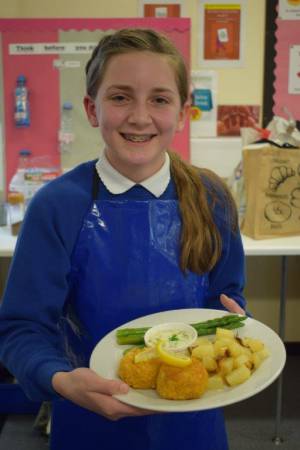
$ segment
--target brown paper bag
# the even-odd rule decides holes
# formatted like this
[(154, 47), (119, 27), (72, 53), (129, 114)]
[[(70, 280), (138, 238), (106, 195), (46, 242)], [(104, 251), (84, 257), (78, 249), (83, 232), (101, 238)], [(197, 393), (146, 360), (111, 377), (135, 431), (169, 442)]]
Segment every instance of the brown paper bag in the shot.
[(294, 149), (280, 148), (266, 144), (258, 146), (250, 146), (243, 149), (243, 168), (246, 196), (246, 211), (241, 226), (242, 233), (255, 239), (260, 239), (296, 235), (300, 235), (300, 149)]

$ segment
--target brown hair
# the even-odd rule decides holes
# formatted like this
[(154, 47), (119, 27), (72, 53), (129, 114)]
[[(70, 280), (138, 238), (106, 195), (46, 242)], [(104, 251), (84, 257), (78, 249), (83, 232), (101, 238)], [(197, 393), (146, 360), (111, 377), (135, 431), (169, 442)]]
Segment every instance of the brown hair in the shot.
[(190, 270), (196, 273), (201, 274), (211, 270), (215, 265), (220, 257), (222, 249), (222, 242), (219, 230), (215, 222), (213, 214), (218, 206), (223, 209), (225, 225), (234, 232), (238, 230), (238, 222), (237, 213), (234, 200), (226, 184), (214, 173), (207, 169), (201, 169), (184, 162), (179, 155), (173, 152), (168, 152), (171, 160), (171, 173), (175, 183), (179, 200), (179, 204), (182, 220), (180, 266), (183, 271)]
[[(197, 168), (185, 162), (175, 152), (168, 152), (171, 160), (171, 174), (176, 186), (182, 219), (180, 266), (183, 272), (190, 270), (198, 274), (202, 274), (212, 269), (220, 257), (222, 249), (222, 243), (220, 233), (213, 217), (213, 211), (219, 201), (224, 208), (226, 204), (231, 222), (227, 224), (234, 230), (237, 226), (237, 216), (234, 202), (225, 184), (214, 174), (207, 170)], [(189, 79), (185, 63), (181, 54), (165, 35), (150, 29), (129, 28), (119, 30), (114, 33), (103, 37), (94, 50), (86, 66), (86, 89), (89, 96), (94, 99), (96, 96), (110, 58), (116, 55), (137, 51), (147, 51), (167, 56), (174, 69), (175, 78), (182, 106), (186, 103), (189, 97)]]
[(114, 33), (103, 37), (93, 51), (91, 57), (87, 63), (85, 68), (86, 74), (86, 89), (87, 93), (93, 99), (96, 97), (98, 89), (103, 79), (106, 68), (109, 61), (113, 56), (126, 53), (138, 51), (147, 51), (167, 56), (170, 62), (173, 66), (175, 75), (176, 82), (181, 101), (181, 107), (185, 104), (188, 98), (188, 88), (189, 80), (184, 60), (181, 54), (166, 36), (151, 29), (126, 28), (119, 30)]

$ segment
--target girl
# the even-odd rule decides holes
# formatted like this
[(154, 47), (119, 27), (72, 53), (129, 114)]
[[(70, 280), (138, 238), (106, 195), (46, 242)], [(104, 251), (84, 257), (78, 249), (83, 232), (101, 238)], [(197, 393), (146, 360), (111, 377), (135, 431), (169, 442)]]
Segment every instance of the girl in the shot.
[(16, 377), (29, 397), (36, 400), (53, 400), (51, 449), (94, 450), (115, 450), (122, 447), (147, 450), (179, 450), (185, 449), (224, 450), (228, 447), (221, 410), (213, 410), (196, 413), (156, 414), (126, 405), (112, 397), (115, 393), (127, 395), (128, 386), (121, 382), (101, 378), (88, 368), (89, 357), (96, 343), (111, 330), (134, 318), (160, 311), (185, 308), (224, 308), (243, 314), (244, 256), (233, 202), (226, 188), (217, 177), (210, 172), (193, 167), (168, 150), (174, 134), (183, 128), (188, 109), (188, 76), (182, 57), (167, 38), (153, 30), (141, 29), (125, 29), (103, 38), (95, 49), (86, 67), (87, 91), (84, 103), (89, 122), (100, 130), (106, 145), (99, 160), (85, 163), (50, 183), (37, 193), (30, 204), (18, 242), (1, 310), (1, 359)]

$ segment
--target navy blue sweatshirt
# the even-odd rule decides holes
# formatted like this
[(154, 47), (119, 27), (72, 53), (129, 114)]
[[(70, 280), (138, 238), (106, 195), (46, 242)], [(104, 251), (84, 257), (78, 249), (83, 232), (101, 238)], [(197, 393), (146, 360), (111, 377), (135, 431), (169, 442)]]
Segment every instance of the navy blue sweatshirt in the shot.
[[(0, 311), (0, 360), (16, 378), (29, 398), (37, 401), (54, 399), (57, 395), (52, 386), (51, 378), (58, 371), (69, 371), (73, 368), (64, 352), (63, 338), (60, 334), (58, 325), (69, 291), (68, 277), (70, 272), (72, 253), (82, 226), (84, 217), (92, 203), (92, 184), (95, 161), (90, 161), (79, 166), (48, 184), (37, 192), (29, 205), (21, 231), (19, 235)], [(221, 292), (234, 299), (244, 308), (245, 302), (242, 293), (244, 285), (244, 256), (240, 234), (231, 232), (225, 224), (226, 207), (219, 208), (214, 215), (221, 234), (223, 245), (222, 256), (209, 275), (209, 286), (206, 302), (207, 308), (224, 309), (219, 299)], [(116, 195), (111, 194), (100, 180), (99, 199), (116, 200), (155, 200), (154, 196), (141, 186), (135, 186), (125, 193)], [(159, 200), (177, 199), (175, 186), (172, 180)]]

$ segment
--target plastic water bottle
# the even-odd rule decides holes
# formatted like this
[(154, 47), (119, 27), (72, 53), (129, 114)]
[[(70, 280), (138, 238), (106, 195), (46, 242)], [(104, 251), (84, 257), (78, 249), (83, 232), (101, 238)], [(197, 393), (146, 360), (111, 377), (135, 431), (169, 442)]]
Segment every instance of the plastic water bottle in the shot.
[(19, 151), (19, 169), (26, 169), (29, 165), (30, 158), (31, 156), (31, 152), (29, 149), (25, 148)]
[(28, 90), (26, 84), (26, 79), (24, 75), (19, 75), (17, 79), (17, 84), (15, 90), (15, 107), (14, 118), (16, 127), (30, 127), (30, 114), (29, 105)]
[(63, 152), (70, 152), (72, 149), (72, 144), (74, 140), (73, 123), (73, 104), (70, 102), (64, 102), (62, 107), (61, 118), (61, 127), (59, 133), (60, 150)]

